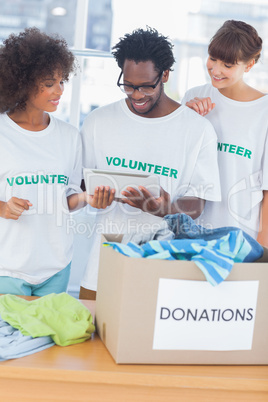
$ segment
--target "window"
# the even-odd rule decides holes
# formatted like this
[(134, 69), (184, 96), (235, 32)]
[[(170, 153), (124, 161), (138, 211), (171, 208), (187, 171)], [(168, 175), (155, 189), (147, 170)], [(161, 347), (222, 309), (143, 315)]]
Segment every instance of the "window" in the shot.
[(156, 0), (137, 0), (133, 2), (125, 0), (14, 0), (10, 2), (0, 0), (0, 42), (4, 40), (11, 32), (18, 33), (26, 27), (35, 26), (49, 33), (58, 33), (65, 38), (76, 56), (80, 67), (76, 76), (66, 85), (65, 92), (58, 110), (56, 114), (61, 118), (79, 127), (88, 113), (95, 108), (119, 99), (124, 96), (116, 85), (119, 70), (110, 52), (112, 45), (118, 41), (120, 37), (136, 28), (149, 26), (154, 27), (160, 32), (170, 38), (174, 44), (174, 51), (176, 63), (166, 88), (170, 96), (177, 100), (181, 99), (184, 93), (189, 87), (202, 84), (209, 80), (206, 70), (207, 47), (210, 39), (226, 19), (240, 19), (254, 26), (263, 40), (263, 47), (262, 58), (246, 77), (249, 84), (264, 92), (268, 92), (268, 44), (266, 40), (268, 27), (268, 0), (245, 1), (237, 0), (189, 0), (183, 4), (175, 0), (165, 0), (165, 7), (158, 7)]

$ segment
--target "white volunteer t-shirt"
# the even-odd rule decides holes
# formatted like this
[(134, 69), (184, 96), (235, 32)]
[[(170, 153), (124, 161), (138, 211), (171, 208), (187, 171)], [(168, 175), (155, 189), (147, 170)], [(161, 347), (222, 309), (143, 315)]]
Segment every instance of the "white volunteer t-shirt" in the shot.
[[(94, 110), (85, 120), (82, 128), (83, 156), (83, 167), (111, 170), (129, 173), (144, 173), (158, 175), (160, 180), (160, 184), (170, 195), (172, 200), (185, 196), (192, 196), (215, 201), (220, 200), (220, 192), (216, 146), (216, 135), (211, 124), (183, 105), (172, 113), (166, 116), (158, 118), (148, 118), (139, 116), (130, 111), (124, 99), (112, 104)], [(152, 227), (156, 228), (161, 219), (125, 204), (114, 202), (110, 207), (102, 211), (98, 211), (95, 229), (95, 233), (120, 233), (145, 231)], [(97, 285), (98, 262), (100, 235), (95, 235), (95, 244), (92, 248), (82, 285), (87, 288), (95, 290)]]
[(210, 84), (207, 84), (187, 91), (182, 101), (183, 104), (195, 97), (209, 97), (216, 106), (206, 117), (213, 125), (218, 137), (218, 159), (220, 172), (222, 195), (221, 203), (207, 202), (203, 212), (197, 221), (203, 226), (212, 227), (235, 226), (240, 228), (256, 239), (259, 227), (261, 202), (263, 197), (262, 190), (268, 190), (268, 143), (267, 139), (268, 127), (267, 111), (268, 107), (268, 96), (264, 96), (254, 101), (248, 102), (240, 102), (232, 100), (224, 96)]
[(70, 125), (51, 116), (49, 126), (42, 131), (34, 132), (23, 129), (11, 120), (7, 115), (3, 113), (0, 117), (0, 152), (1, 158), (0, 177), (0, 200), (7, 202), (12, 196), (29, 200), (33, 205), (28, 211), (24, 211), (18, 220), (0, 218), (0, 242), (1, 246), (0, 261), (0, 276), (9, 276), (21, 279), (33, 284), (41, 283), (67, 266), (72, 258), (72, 233), (68, 233), (67, 226), (69, 215), (66, 196), (73, 192), (79, 192), (81, 180), (81, 139), (78, 130)]

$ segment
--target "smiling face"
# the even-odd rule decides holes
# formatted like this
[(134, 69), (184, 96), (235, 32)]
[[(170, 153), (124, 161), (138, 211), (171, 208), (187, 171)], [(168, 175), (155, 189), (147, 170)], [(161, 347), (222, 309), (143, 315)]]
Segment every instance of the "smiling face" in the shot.
[(52, 77), (48, 77), (42, 80), (38, 85), (38, 89), (29, 95), (27, 102), (27, 108), (35, 109), (41, 111), (52, 112), (56, 111), (62, 94), (64, 90), (64, 82), (62, 77), (59, 73), (55, 73)]
[[(159, 83), (156, 87), (152, 95), (145, 95), (136, 89), (132, 95), (128, 95), (127, 104), (130, 110), (134, 113), (138, 115), (150, 118), (157, 117), (160, 115), (165, 96), (163, 89), (163, 83), (168, 80), (169, 71), (165, 71)], [(123, 81), (125, 84), (137, 86), (150, 85), (154, 85), (157, 81), (160, 72), (156, 70), (152, 61), (141, 62), (137, 63), (131, 60), (126, 60), (123, 69)]]
[(235, 64), (229, 64), (222, 61), (209, 56), (207, 62), (207, 69), (210, 76), (212, 85), (220, 91), (229, 88), (241, 87), (239, 86), (244, 83), (243, 78), (244, 73), (248, 71), (252, 66), (248, 63), (238, 62)]

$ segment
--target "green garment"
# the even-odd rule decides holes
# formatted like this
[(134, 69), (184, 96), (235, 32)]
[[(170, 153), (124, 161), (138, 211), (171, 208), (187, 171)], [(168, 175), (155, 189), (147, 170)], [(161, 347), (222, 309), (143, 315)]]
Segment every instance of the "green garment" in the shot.
[(66, 293), (56, 294), (53, 293), (31, 301), (26, 300), (14, 295), (7, 294), (0, 297), (0, 312), (1, 318), (15, 328), (20, 330), (23, 335), (29, 335), (33, 337), (50, 336), (57, 345), (64, 346), (72, 344), (80, 343), (90, 338), (95, 329), (92, 316), (89, 310), (79, 301)]

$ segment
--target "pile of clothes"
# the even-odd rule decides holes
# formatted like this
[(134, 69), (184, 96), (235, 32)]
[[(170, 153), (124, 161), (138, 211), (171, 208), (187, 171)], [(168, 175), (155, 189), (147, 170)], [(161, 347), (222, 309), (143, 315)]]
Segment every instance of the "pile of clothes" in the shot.
[(133, 233), (124, 235), (121, 243), (113, 242), (107, 242), (103, 244), (106, 246), (111, 246), (117, 251), (129, 257), (172, 260), (193, 260), (201, 270), (205, 276), (206, 280), (214, 286), (220, 283), (227, 278), (235, 262), (252, 262), (258, 260), (263, 256), (264, 250), (260, 244), (245, 232), (235, 227), (225, 227), (214, 229), (208, 229), (196, 224), (192, 218), (185, 214), (176, 214), (172, 215), (167, 215), (163, 218), (161, 226), (156, 232), (146, 233)]
[(80, 301), (65, 293), (59, 294), (50, 294), (34, 300), (29, 301), (14, 295), (7, 294), (0, 297), (0, 361), (25, 356), (48, 348), (56, 344), (61, 346), (65, 346), (80, 343), (90, 339), (91, 335), (95, 330), (93, 323), (93, 318), (90, 312)]

